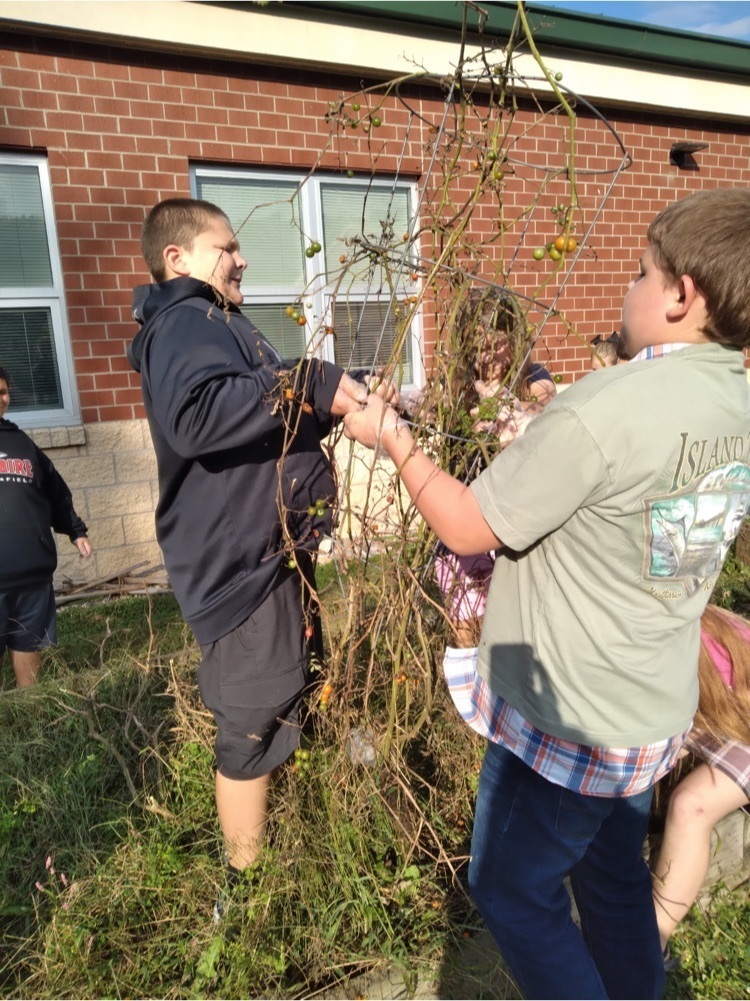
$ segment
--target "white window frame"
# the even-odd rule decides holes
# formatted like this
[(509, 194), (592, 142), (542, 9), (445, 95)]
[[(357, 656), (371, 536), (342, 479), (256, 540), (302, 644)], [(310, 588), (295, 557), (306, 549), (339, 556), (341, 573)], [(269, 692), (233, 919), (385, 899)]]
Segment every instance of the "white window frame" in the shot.
[(35, 166), (38, 172), (52, 278), (52, 284), (48, 286), (0, 287), (0, 311), (9, 308), (49, 308), (62, 397), (62, 407), (39, 410), (12, 410), (13, 388), (11, 384), (11, 408), (8, 418), (28, 428), (80, 425), (80, 410), (74, 372), (72, 350), (67, 318), (63, 279), (47, 158), (37, 154), (22, 154), (0, 153), (0, 166), (10, 165)]
[[(341, 174), (320, 172), (310, 176), (296, 172), (234, 167), (212, 167), (194, 163), (189, 167), (191, 194), (197, 198), (197, 177), (239, 180), (297, 183), (302, 230), (308, 233), (323, 233), (323, 227), (320, 182), (342, 182)], [(337, 262), (327, 262), (319, 254), (312, 258), (303, 257), (306, 287), (305, 302), (313, 304), (305, 309), (313, 330), (321, 330), (330, 325), (330, 284), (325, 281), (325, 269), (334, 272)], [(422, 318), (418, 310), (411, 323), (411, 381), (403, 383), (403, 388), (422, 387), (425, 379)], [(258, 293), (243, 289), (246, 305), (289, 305), (299, 294), (299, 289), (291, 286), (271, 286)], [(411, 210), (418, 204), (417, 182), (400, 180), (395, 182), (392, 176), (384, 175), (368, 180), (372, 187), (390, 189), (396, 183), (402, 188), (409, 188)], [(334, 338), (331, 334), (316, 338), (315, 353), (324, 360), (336, 363)], [(409, 295), (418, 293), (418, 283), (411, 280), (411, 266), (404, 267), (404, 285)], [(366, 292), (353, 289), (348, 292), (348, 299), (354, 304), (368, 302)], [(416, 240), (413, 246), (415, 257), (420, 256)], [(345, 309), (345, 303), (339, 303), (338, 310)], [(238, 238), (242, 245), (242, 232)]]

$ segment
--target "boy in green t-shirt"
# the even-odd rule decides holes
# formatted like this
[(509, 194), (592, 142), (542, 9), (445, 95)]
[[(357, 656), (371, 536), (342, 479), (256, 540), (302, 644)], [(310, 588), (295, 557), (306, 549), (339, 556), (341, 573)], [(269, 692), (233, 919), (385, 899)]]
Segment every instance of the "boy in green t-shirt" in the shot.
[[(561, 396), (468, 487), (438, 469), (416, 445), (407, 427), (381, 399), (370, 398), (366, 410), (345, 417), (347, 435), (370, 447), (382, 443), (424, 518), (447, 547), (462, 556), (499, 548), (474, 671), (466, 670), (473, 724), (489, 737), (478, 793), (469, 876), (471, 893), (527, 998), (661, 998), (664, 972), (647, 868), (641, 853), (653, 787), (675, 762), (696, 708), (700, 620), (729, 545), (750, 506), (750, 395), (741, 351), (750, 345), (750, 260), (736, 251), (736, 233), (750, 223), (750, 189), (704, 191), (666, 208), (651, 224), (638, 276), (630, 283), (623, 307), (623, 339), (633, 361), (580, 381)], [(573, 923), (563, 880), (569, 873), (581, 918), (581, 931)]]

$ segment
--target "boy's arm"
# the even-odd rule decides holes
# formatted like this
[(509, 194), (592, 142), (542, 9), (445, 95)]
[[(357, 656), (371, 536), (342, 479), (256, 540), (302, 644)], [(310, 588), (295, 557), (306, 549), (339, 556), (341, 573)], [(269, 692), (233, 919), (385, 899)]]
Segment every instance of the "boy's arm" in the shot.
[(473, 555), (497, 548), (502, 544), (485, 519), (475, 497), (469, 487), (442, 471), (419, 449), (405, 424), (398, 421), (397, 414), (376, 395), (369, 397), (366, 409), (345, 417), (346, 435), (373, 449), (380, 443), (396, 465), (402, 480), (421, 515), (443, 543), (458, 555)]
[[(210, 316), (192, 315), (186, 323), (183, 310), (175, 310), (149, 344), (147, 357), (143, 359), (142, 375), (156, 423), (174, 450), (183, 457), (196, 457), (214, 451), (245, 447), (279, 432), (284, 424), (287, 405), (279, 368), (271, 364), (249, 366), (232, 336), (219, 336), (217, 325), (226, 322), (222, 314)], [(358, 408), (366, 398), (366, 388), (351, 381), (337, 366), (315, 361), (302, 366), (303, 386), (312, 381), (314, 389), (310, 403), (318, 411), (342, 415)], [(290, 387), (295, 397), (301, 387), (297, 378), (297, 385)]]

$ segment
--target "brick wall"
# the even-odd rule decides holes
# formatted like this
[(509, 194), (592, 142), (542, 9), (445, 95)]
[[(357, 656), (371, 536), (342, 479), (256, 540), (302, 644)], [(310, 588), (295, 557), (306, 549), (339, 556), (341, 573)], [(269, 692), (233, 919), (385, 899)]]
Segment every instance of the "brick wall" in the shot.
[[(0, 85), (4, 97), (0, 118), (0, 147), (14, 151), (44, 151), (48, 157), (66, 292), (69, 323), (86, 443), (52, 456), (70, 480), (89, 490), (122, 484), (116, 447), (105, 472), (95, 458), (101, 423), (143, 421), (139, 383), (124, 355), (135, 328), (130, 318), (131, 287), (148, 280), (139, 250), (140, 226), (149, 207), (164, 197), (189, 194), (188, 166), (190, 161), (324, 170), (395, 171), (420, 180), (428, 162), (432, 122), (440, 122), (445, 107), (438, 91), (414, 88), (386, 99), (379, 113), (384, 125), (368, 135), (350, 129), (332, 139), (325, 112), (343, 95), (359, 89), (359, 81), (294, 70), (271, 70), (240, 64), (17, 35), (0, 50)], [(633, 166), (620, 177), (557, 304), (578, 336), (559, 320), (547, 324), (537, 353), (566, 383), (588, 370), (590, 355), (582, 340), (618, 328), (623, 290), (634, 272), (649, 220), (665, 204), (700, 188), (750, 183), (749, 127), (609, 109), (612, 125), (633, 157)], [(533, 262), (530, 249), (556, 236), (549, 209), (570, 193), (566, 178), (541, 169), (547, 164), (561, 165), (568, 124), (564, 119), (527, 110), (515, 121), (524, 162), (505, 178), (504, 219), (519, 216), (506, 241), (487, 244), (487, 255), (509, 263), (526, 218), (520, 210), (538, 200), (511, 276), (519, 289), (533, 294), (551, 273), (550, 261)], [(613, 174), (584, 172), (615, 168), (619, 154), (615, 142), (597, 118), (582, 111), (576, 129), (580, 233), (593, 219)], [(497, 232), (498, 202), (494, 195), (480, 200), (468, 235), (478, 243)], [(668, 162), (670, 145), (686, 138), (708, 143), (710, 148), (698, 154), (699, 170), (680, 170)], [(466, 149), (453, 190), (457, 199), (476, 185), (475, 151)], [(148, 442), (140, 422), (131, 439), (141, 444), (144, 496), (155, 497)], [(100, 517), (120, 519), (112, 537), (127, 540), (126, 513), (111, 510)], [(435, 334), (426, 317), (427, 341)], [(559, 281), (544, 292), (548, 302)], [(91, 468), (94, 481), (77, 471)], [(251, 268), (254, 248), (245, 248)]]
[[(71, 336), (84, 424), (143, 417), (137, 378), (129, 369), (124, 350), (133, 332), (129, 310), (132, 285), (148, 280), (139, 251), (140, 226), (148, 208), (163, 197), (189, 194), (188, 163), (202, 161), (310, 169), (329, 139), (328, 104), (357, 89), (359, 82), (297, 71), (258, 71), (255, 67), (18, 36), (18, 48), (0, 50), (0, 76), (5, 108), (0, 114), (0, 146), (17, 150), (43, 149), (48, 155), (64, 274)], [(635, 161), (618, 181), (559, 303), (580, 336), (609, 332), (618, 325), (622, 292), (634, 269), (648, 222), (662, 205), (700, 188), (750, 183), (750, 128), (629, 114), (609, 109), (611, 121)], [(403, 147), (412, 108), (430, 121), (441, 120), (444, 105), (435, 90), (410, 90), (404, 105), (389, 97), (380, 113), (384, 125), (369, 136), (351, 130), (331, 144), (317, 166), (331, 170), (394, 170), (400, 162), (402, 172), (419, 180), (425, 165), (429, 126), (412, 121), (409, 142)], [(551, 268), (530, 260), (531, 247), (557, 233), (544, 223), (544, 211), (570, 192), (563, 177), (549, 181), (516, 267), (516, 280), (522, 289), (533, 289)], [(578, 170), (614, 167), (616, 147), (597, 119), (583, 113), (577, 126)], [(548, 359), (567, 381), (588, 368), (588, 353), (559, 325), (547, 333)], [(561, 143), (566, 127), (553, 117), (531, 134), (522, 152), (537, 163), (562, 164)], [(580, 176), (581, 227), (590, 221), (611, 175)], [(700, 170), (684, 171), (668, 163), (670, 144), (687, 138), (710, 143), (698, 156)], [(507, 180), (507, 200), (523, 208), (545, 172), (520, 170)], [(488, 200), (475, 215), (474, 237), (487, 236), (497, 216), (497, 203)], [(473, 156), (469, 150), (456, 191), (471, 189)], [(518, 129), (527, 129), (534, 115), (519, 115)], [(511, 245), (487, 251), (509, 257)]]

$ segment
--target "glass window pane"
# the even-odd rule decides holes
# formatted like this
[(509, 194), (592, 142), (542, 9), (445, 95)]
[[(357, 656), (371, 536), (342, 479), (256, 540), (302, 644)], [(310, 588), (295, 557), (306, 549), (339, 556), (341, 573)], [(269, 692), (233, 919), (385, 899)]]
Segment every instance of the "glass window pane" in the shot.
[(268, 341), (273, 345), (284, 359), (294, 359), (302, 357), (305, 353), (306, 346), (305, 341), (307, 328), (299, 327), (295, 321), (286, 316), (284, 305), (246, 305), (241, 308), (242, 313), (249, 318)]
[[(328, 266), (332, 267), (342, 254), (348, 252), (346, 240), (359, 236), (376, 245), (401, 245), (403, 234), (408, 231), (410, 214), (409, 190), (405, 188), (373, 187), (356, 182), (338, 183), (321, 182), (321, 201), (323, 217), (323, 244)], [(378, 268), (371, 287), (379, 287), (384, 280)], [(354, 279), (353, 284), (359, 287), (367, 282), (365, 275)], [(408, 280), (405, 272), (403, 279)]]
[(196, 174), (196, 195), (217, 205), (227, 214), (233, 229), (238, 235), (242, 254), (249, 264), (242, 283), (246, 287), (261, 290), (270, 286), (287, 286), (297, 289), (304, 288), (305, 282), (303, 237), (299, 225), (300, 218), (297, 183), (243, 178), (207, 177)]
[(38, 167), (15, 164), (1, 164), (0, 169), (0, 287), (50, 287), (53, 282)]
[(63, 406), (61, 387), (54, 341), (51, 310), (47, 308), (10, 308), (0, 309), (0, 363), (10, 375), (11, 402), (9, 413), (16, 411), (57, 409)]
[[(337, 301), (334, 314), (335, 343), (336, 363), (345, 368), (370, 367), (374, 365), (384, 365), (390, 361), (397, 333), (396, 322), (392, 309), (387, 314), (387, 303), (375, 301), (366, 303), (357, 303)], [(402, 384), (412, 383), (411, 332), (408, 332), (400, 357), (400, 367), (396, 373), (397, 381)]]

